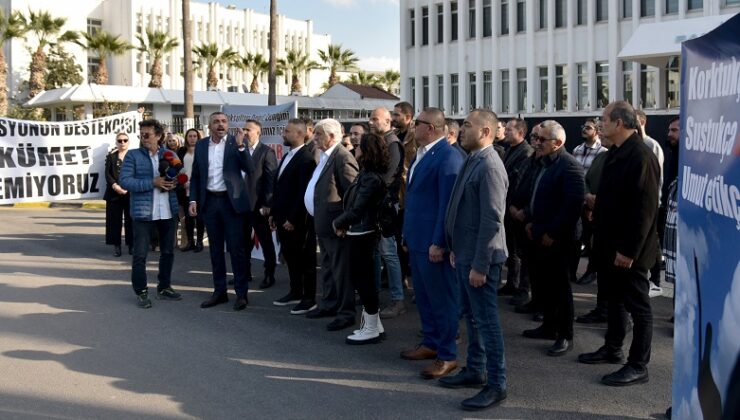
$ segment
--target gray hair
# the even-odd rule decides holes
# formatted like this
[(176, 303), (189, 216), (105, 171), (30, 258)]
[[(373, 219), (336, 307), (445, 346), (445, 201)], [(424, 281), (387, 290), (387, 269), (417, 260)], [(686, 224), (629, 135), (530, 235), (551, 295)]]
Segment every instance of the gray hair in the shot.
[(331, 118), (327, 118), (319, 121), (315, 126), (314, 130), (322, 129), (325, 134), (333, 134), (336, 141), (341, 143), (342, 137), (342, 125), (336, 120)]
[(564, 129), (561, 124), (554, 120), (544, 120), (540, 125), (540, 129), (539, 136), (543, 138), (552, 139), (557, 139), (565, 143), (566, 139), (566, 134)]

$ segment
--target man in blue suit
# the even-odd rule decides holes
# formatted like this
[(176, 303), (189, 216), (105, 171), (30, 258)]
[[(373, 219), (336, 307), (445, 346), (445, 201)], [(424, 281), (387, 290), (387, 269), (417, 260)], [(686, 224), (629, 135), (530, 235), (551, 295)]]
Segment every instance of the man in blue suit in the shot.
[(458, 297), (459, 293), (453, 270), (449, 262), (444, 230), (446, 209), (456, 177), (462, 163), (462, 156), (447, 143), (445, 133), (445, 120), (443, 112), (436, 108), (425, 108), (415, 121), (415, 136), (418, 146), (417, 152), (410, 165), (407, 181), (403, 236), (408, 252), (417, 305), (421, 320), (424, 337), (421, 344), (400, 354), (402, 358), (410, 360), (434, 359), (433, 363), (421, 372), (422, 377), (429, 379), (445, 376), (457, 367), (457, 353), (455, 339), (458, 331), (459, 313)]
[(196, 145), (190, 188), (190, 200), (189, 211), (191, 216), (196, 217), (200, 208), (208, 234), (214, 286), (214, 291), (211, 298), (201, 304), (201, 308), (208, 308), (219, 304), (228, 302), (224, 248), (224, 241), (230, 252), (236, 296), (234, 310), (244, 310), (247, 305), (247, 282), (245, 246), (243, 232), (245, 214), (251, 211), (252, 207), (249, 198), (248, 184), (242, 176), (243, 171), (247, 177), (253, 176), (254, 166), (244, 139), (244, 133), (240, 130), (236, 137), (227, 135), (228, 125), (227, 116), (221, 112), (215, 112), (209, 116), (209, 126), (210, 136), (200, 140)]

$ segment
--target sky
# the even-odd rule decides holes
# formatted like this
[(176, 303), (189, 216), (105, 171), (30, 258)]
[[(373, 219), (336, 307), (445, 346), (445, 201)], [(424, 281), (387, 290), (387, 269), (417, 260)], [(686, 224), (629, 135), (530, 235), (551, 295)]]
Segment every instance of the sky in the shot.
[[(277, 0), (278, 13), (292, 19), (312, 20), (315, 34), (330, 34), (332, 44), (341, 44), (345, 48), (351, 49), (360, 60), (359, 65), (360, 69), (368, 71), (383, 71), (389, 69), (400, 70), (399, 0)], [(240, 9), (249, 8), (261, 13), (269, 14), (269, 0), (215, 0), (220, 4), (233, 5)], [(202, 3), (208, 0), (194, 0)]]

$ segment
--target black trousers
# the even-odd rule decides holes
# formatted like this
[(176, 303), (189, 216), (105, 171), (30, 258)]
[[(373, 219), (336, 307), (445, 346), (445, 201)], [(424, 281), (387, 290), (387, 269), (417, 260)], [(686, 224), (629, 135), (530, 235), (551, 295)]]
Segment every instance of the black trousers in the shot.
[[(185, 208), (185, 227), (186, 231), (187, 239), (190, 244), (201, 244), (202, 246), (204, 236), (205, 228), (203, 220), (201, 216), (199, 215), (195, 217), (190, 216), (188, 210), (188, 206), (186, 203)], [(189, 203), (189, 196), (184, 200)], [(195, 229), (197, 229), (197, 236), (195, 234)], [(197, 241), (193, 240), (197, 238)]]
[(347, 235), (346, 242), (348, 250), (347, 254), (349, 269), (349, 275), (355, 290), (358, 292), (366, 312), (371, 315), (377, 314), (379, 305), (378, 294), (375, 282), (375, 266), (373, 254), (379, 238), (376, 233), (355, 236)]
[(350, 261), (348, 255), (347, 239), (332, 236), (318, 238), (321, 254), (322, 298), (319, 307), (324, 310), (336, 312), (338, 319), (355, 321), (356, 315), (354, 288), (349, 277), (349, 271)]
[(269, 226), (268, 219), (263, 216), (257, 211), (253, 211), (247, 217), (249, 221), (245, 221), (245, 238), (247, 262), (247, 274), (251, 280), (251, 253), (254, 247), (254, 241), (251, 236), (251, 231), (253, 228), (264, 256), (264, 276), (274, 276), (276, 264), (276, 255), (275, 248), (272, 236), (272, 232)]
[(315, 301), (316, 291), (316, 238), (313, 225), (313, 221), (311, 218), (307, 226), (301, 226), (291, 231), (287, 231), (281, 226), (277, 226), (277, 234), (280, 242), (281, 252), (288, 268), (289, 275), (290, 291), (291, 295), (302, 300), (311, 302)]
[(533, 247), (532, 275), (541, 289), (541, 301), (544, 311), (544, 319), (543, 326), (548, 330), (556, 332), (559, 338), (573, 339), (573, 319), (574, 313), (573, 298), (569, 278), (569, 263), (568, 259), (572, 252), (574, 241), (569, 242), (555, 242), (550, 248), (538, 244)]
[(132, 220), (130, 214), (130, 203), (129, 194), (117, 197), (113, 200), (106, 201), (106, 245), (121, 245), (121, 229), (124, 228), (125, 236), (125, 244), (129, 246), (133, 245), (133, 235)]
[(621, 351), (627, 328), (626, 313), (631, 314), (634, 325), (632, 341), (629, 352), (628, 363), (638, 368), (646, 367), (650, 359), (653, 324), (653, 319), (649, 295), (649, 281), (646, 272), (642, 273), (632, 269), (625, 269), (612, 266), (599, 269), (599, 282), (604, 282), (607, 291), (608, 307), (608, 323), (606, 335), (606, 348), (613, 352)]
[(526, 258), (524, 255), (524, 247), (527, 240), (523, 225), (507, 215), (504, 220), (505, 226), (507, 248), (509, 253), (506, 263), (507, 269), (507, 285), (510, 284), (515, 287), (518, 291), (527, 292), (531, 290), (529, 275), (529, 267), (522, 261)]

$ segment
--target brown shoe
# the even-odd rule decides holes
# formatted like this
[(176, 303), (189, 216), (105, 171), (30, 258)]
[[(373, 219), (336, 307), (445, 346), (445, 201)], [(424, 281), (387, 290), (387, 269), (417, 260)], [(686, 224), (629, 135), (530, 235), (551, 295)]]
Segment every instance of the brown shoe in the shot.
[(437, 352), (425, 346), (420, 344), (415, 347), (416, 348), (406, 350), (401, 352), (401, 358), (408, 360), (420, 360), (435, 359), (437, 355)]
[(443, 361), (436, 358), (433, 363), (421, 371), (421, 376), (426, 379), (432, 379), (439, 378), (445, 376), (450, 373), (457, 368), (457, 361)]

